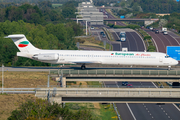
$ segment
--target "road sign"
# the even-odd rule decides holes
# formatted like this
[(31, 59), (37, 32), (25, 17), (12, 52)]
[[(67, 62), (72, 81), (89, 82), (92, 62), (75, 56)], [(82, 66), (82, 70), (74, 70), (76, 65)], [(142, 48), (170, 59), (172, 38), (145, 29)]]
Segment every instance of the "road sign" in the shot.
[(178, 60), (180, 60), (180, 46), (167, 46), (167, 55), (168, 55), (172, 58)]

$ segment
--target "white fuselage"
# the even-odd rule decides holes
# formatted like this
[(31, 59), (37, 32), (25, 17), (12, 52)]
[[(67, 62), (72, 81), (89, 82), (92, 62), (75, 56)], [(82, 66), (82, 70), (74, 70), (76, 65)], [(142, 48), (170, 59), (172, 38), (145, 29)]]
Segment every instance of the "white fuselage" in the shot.
[(141, 65), (160, 66), (167, 66), (176, 65), (179, 63), (176, 60), (167, 56), (165, 55), (167, 54), (156, 52), (131, 52), (111, 51), (91, 51), (71, 50), (38, 50), (36, 51), (30, 51), (32, 52), (28, 53), (28, 56), (22, 55), (22, 52), (20, 52), (19, 51), (18, 56), (26, 57), (37, 60), (38, 61), (56, 64), (67, 64), (65, 63), (72, 64), (88, 64), (95, 63), (106, 64), (125, 65)]

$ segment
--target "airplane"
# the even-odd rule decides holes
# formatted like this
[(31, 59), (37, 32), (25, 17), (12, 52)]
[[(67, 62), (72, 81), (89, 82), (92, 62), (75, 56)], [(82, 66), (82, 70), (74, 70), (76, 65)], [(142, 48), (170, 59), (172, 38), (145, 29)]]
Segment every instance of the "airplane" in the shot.
[(166, 66), (170, 67), (178, 64), (178, 61), (170, 57), (164, 53), (156, 52), (135, 52), (109, 51), (95, 51), (75, 50), (47, 50), (39, 49), (33, 46), (27, 39), (25, 35), (21, 34), (16, 34), (12, 35), (9, 35), (4, 38), (10, 38), (12, 39), (14, 43), (20, 51), (21, 52), (17, 52), (17, 56), (24, 57), (43, 62), (47, 63), (58, 64), (76, 64), (81, 65), (81, 69), (85, 69), (87, 64), (105, 64), (124, 65), (131, 65), (129, 66), (136, 65), (159, 66)]

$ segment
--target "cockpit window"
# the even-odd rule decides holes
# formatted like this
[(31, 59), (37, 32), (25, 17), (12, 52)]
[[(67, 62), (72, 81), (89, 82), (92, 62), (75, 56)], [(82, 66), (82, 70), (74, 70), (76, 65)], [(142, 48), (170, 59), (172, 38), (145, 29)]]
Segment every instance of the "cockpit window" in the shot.
[(165, 58), (169, 58), (171, 56), (167, 55), (166, 54)]

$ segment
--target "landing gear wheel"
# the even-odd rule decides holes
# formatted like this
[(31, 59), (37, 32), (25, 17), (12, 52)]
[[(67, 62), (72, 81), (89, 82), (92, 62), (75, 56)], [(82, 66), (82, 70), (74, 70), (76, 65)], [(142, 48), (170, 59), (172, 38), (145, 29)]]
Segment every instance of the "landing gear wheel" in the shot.
[(168, 70), (171, 70), (171, 66), (168, 66)]
[(81, 68), (83, 70), (86, 68), (85, 65), (82, 65)]

